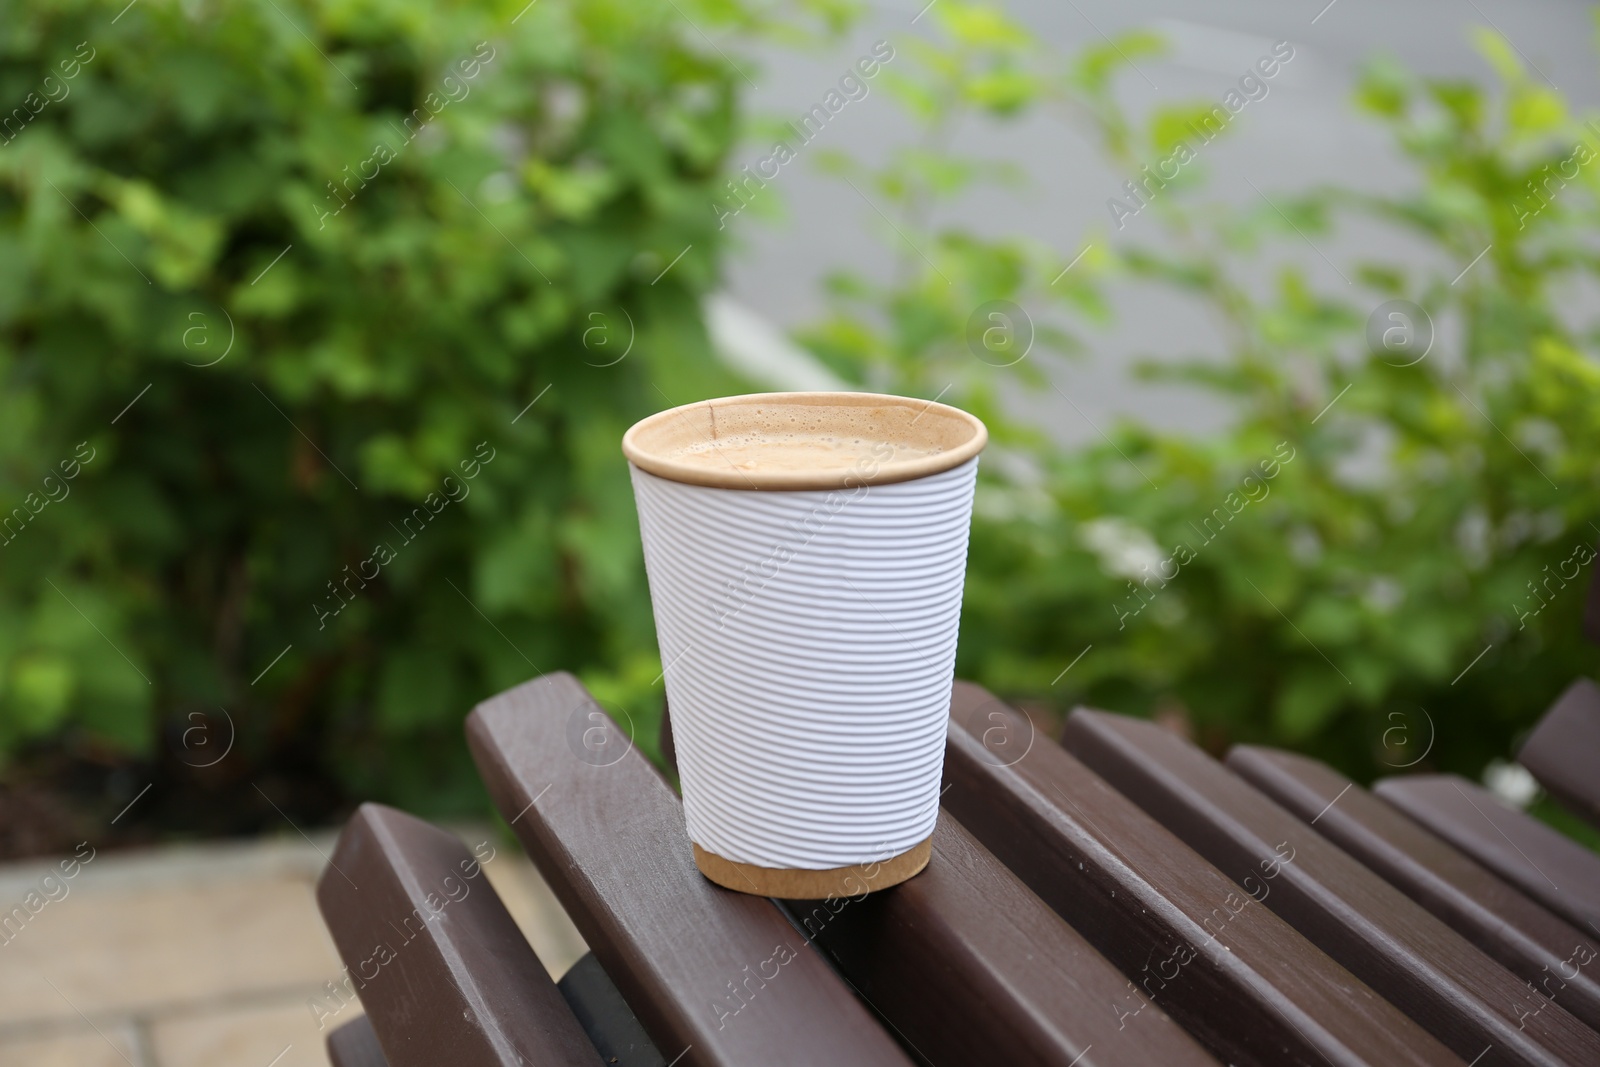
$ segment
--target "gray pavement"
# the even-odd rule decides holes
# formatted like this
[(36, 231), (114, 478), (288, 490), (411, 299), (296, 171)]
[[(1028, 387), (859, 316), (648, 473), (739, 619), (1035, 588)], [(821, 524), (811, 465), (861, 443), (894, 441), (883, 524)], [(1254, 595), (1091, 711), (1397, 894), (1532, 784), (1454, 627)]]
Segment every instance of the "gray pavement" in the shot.
[[(1423, 73), (1490, 81), (1490, 69), (1471, 44), (1471, 26), (1493, 25), (1506, 34), (1528, 63), (1583, 108), (1600, 99), (1593, 7), (1564, 0), (1442, 0), (1267, 3), (1261, 0), (1205, 5), (1151, 0), (1116, 5), (1102, 0), (1014, 0), (1005, 7), (1049, 48), (1070, 54), (1124, 28), (1151, 27), (1168, 36), (1171, 52), (1122, 80), (1118, 95), (1137, 114), (1160, 102), (1221, 98), (1244, 71), (1281, 39), (1292, 43), (1296, 56), (1269, 85), (1269, 94), (1241, 111), (1228, 136), (1205, 148), (1209, 197), (1228, 202), (1306, 188), (1322, 181), (1377, 191), (1416, 181), (1375, 123), (1357, 115), (1349, 99), (1358, 65), (1381, 50)], [(893, 262), (892, 234), (848, 186), (817, 171), (805, 154), (822, 145), (871, 161), (910, 139), (910, 129), (896, 103), (878, 88), (847, 106), (773, 183), (787, 206), (787, 219), (774, 224), (744, 212), (732, 223), (737, 247), (727, 266), (725, 285), (736, 300), (783, 327), (814, 321), (823, 309), (819, 280), (842, 265), (886, 278)], [(971, 128), (960, 134), (974, 157), (1013, 161), (1028, 172), (1033, 188), (1023, 195), (987, 191), (953, 206), (950, 217), (983, 234), (1029, 234), (1069, 256), (1112, 219), (1105, 204), (1128, 176), (1109, 170), (1085, 136), (1059, 117)], [(1226, 410), (1181, 388), (1133, 382), (1127, 371), (1134, 356), (1219, 351), (1221, 334), (1203, 310), (1172, 294), (1127, 282), (1115, 288), (1116, 326), (1107, 330), (1083, 329), (1093, 356), (1052, 370), (1052, 376), (1096, 422), (1118, 412), (1173, 429), (1203, 432), (1225, 423)], [(747, 63), (754, 112), (787, 117), (804, 113), (875, 40), (903, 41), (929, 31), (921, 0), (876, 0), (863, 24), (849, 39), (806, 54), (766, 47), (754, 52), (724, 41), (727, 53)], [(1340, 271), (1359, 254), (1419, 264), (1430, 254), (1393, 232), (1366, 226), (1317, 243), (1319, 252), (1285, 243), (1277, 251), (1301, 264), (1319, 286), (1344, 287)], [(1095, 436), (1083, 417), (1049, 393), (1018, 397), (1017, 405), (1069, 443)], [(1158, 241), (1160, 228), (1147, 216), (1132, 218), (1113, 241)], [(770, 146), (760, 141), (739, 151), (739, 162), (755, 162)]]
[[(13, 921), (0, 935), (0, 1064), (61, 1067), (327, 1067), (326, 1032), (361, 1013), (359, 1006), (329, 996), (329, 984), (342, 978), (342, 966), (315, 905), (314, 886), (334, 845), (333, 832), (315, 832), (310, 836), (192, 844), (116, 853), (81, 848), (77, 854), (0, 865), (0, 909)], [(469, 847), (492, 840), (496, 853), (483, 866), (489, 881), (552, 976), (559, 977), (587, 949), (527, 856), (480, 824), (452, 828)]]

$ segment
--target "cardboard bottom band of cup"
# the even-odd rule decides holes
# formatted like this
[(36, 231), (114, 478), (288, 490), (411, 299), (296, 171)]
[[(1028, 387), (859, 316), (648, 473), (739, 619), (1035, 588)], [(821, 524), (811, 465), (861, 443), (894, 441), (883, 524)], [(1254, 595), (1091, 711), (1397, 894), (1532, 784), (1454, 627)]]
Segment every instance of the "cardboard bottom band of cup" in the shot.
[(931, 836), (910, 849), (884, 860), (836, 868), (816, 870), (772, 868), (729, 860), (703, 849), (698, 843), (692, 843), (695, 865), (705, 877), (723, 887), (744, 893), (781, 899), (814, 900), (850, 897), (887, 888), (908, 880), (926, 868), (931, 856)]

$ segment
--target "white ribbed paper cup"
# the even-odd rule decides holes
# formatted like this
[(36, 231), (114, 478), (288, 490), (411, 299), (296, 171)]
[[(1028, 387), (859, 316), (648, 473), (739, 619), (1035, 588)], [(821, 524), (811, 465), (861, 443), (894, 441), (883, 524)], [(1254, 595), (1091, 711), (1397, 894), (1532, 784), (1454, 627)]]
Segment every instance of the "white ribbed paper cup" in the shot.
[[(635, 425), (626, 437), (672, 722), (688, 832), (700, 870), (728, 888), (776, 896), (811, 897), (853, 894), (899, 882), (924, 867), (936, 818), (977, 462), (987, 432), (975, 417), (945, 405), (879, 394), (799, 393), (730, 397), (665, 411)], [(787, 467), (767, 463), (773, 447), (790, 448)]]

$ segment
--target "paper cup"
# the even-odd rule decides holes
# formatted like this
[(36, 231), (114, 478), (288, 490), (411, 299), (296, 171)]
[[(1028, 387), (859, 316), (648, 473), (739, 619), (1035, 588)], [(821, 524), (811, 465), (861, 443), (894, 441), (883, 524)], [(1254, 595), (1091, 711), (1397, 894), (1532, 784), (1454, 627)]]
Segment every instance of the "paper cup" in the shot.
[(631, 468), (673, 728), (688, 832), (701, 873), (732, 890), (800, 899), (854, 895), (902, 882), (926, 866), (936, 820), (978, 454), (988, 438), (979, 419), (946, 405), (888, 395), (853, 393), (774, 393), (716, 399), (661, 412), (632, 426), (622, 443)]

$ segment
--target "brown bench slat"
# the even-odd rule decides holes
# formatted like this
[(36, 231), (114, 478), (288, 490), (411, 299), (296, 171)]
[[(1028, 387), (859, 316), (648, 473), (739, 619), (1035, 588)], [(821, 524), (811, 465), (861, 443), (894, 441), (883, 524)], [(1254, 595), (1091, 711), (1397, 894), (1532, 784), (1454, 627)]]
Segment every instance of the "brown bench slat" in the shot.
[[(1459, 1064), (1457, 1057), (1405, 1015), (1371, 990), (1064, 750), (1045, 738), (1033, 738), (1030, 725), (978, 686), (957, 682), (952, 701), (952, 722), (946, 756), (946, 808), (1047, 903), (1135, 981), (1119, 985), (1119, 1011), (1140, 1011), (1146, 1000), (1165, 1007), (1218, 1056), (1235, 1065)], [(1272, 881), (1256, 882), (1257, 894), (1272, 894)]]
[(1129, 1000), (1127, 979), (944, 811), (934, 832), (932, 860), (922, 874), (880, 893), (820, 902), (788, 903), (805, 934), (821, 944), (860, 993), (928, 1062), (939, 1065), (1092, 1063), (1104, 1067), (1216, 1065), (1217, 1061), (1159, 1008), (1150, 1007), (1136, 1017), (1118, 1017), (1115, 1005)]
[[(1142, 1033), (1132, 1033), (1127, 1017), (1139, 1015), (1139, 1001), (1108, 1022), (1105, 1005), (1127, 998), (1131, 984), (947, 813), (942, 813), (933, 837), (933, 859), (918, 877), (870, 897), (783, 902), (792, 924), (826, 951), (857, 992), (930, 1064), (1073, 1064), (1217, 1064), (1158, 1007), (1142, 1016)], [(670, 716), (661, 712), (661, 753), (677, 769)]]
[(318, 904), (390, 1067), (432, 1067), (445, 1062), (471, 1067), (599, 1064), (598, 1054), (483, 874), (479, 860), (453, 835), (397, 810), (371, 803), (362, 805), (346, 825), (317, 888)]
[(1080, 709), (1069, 716), (1064, 741), (1077, 756), (1237, 882), (1275, 873), (1267, 904), (1306, 937), (1466, 1059), (1479, 1064), (1600, 1064), (1600, 1036), (1537, 994), (1403, 894), (1190, 743), (1146, 721)]
[[(670, 1064), (715, 1065), (771, 1064), (892, 1065), (911, 1062), (819, 954), (810, 948), (770, 900), (724, 890), (703, 878), (692, 862), (680, 801), (663, 779), (612, 727), (605, 744), (588, 748), (582, 743), (599, 707), (572, 675), (553, 672), (480, 704), (468, 718), (467, 735), (476, 764), (499, 810), (512, 825), (590, 947)], [(610, 750), (626, 749), (614, 762)]]
[[(1145, 1014), (1142, 1033), (1134, 1035), (1126, 1020), (1139, 1012), (1137, 1003), (1113, 1021), (1106, 1018), (1105, 1005), (1126, 999), (1130, 983), (1030, 891), (954, 819), (943, 811), (934, 835), (932, 859), (923, 873), (894, 889), (868, 897), (784, 902), (792, 922), (812, 941), (821, 944), (858, 992), (927, 1061), (934, 1064), (1041, 1063), (1217, 1063), (1158, 1008)], [(663, 711), (660, 750), (675, 770), (670, 716)]]
[(1230, 768), (1308, 823), (1314, 819), (1320, 833), (1387, 880), (1513, 972), (1593, 1028), (1600, 1031), (1600, 966), (1585, 968), (1600, 952), (1594, 941), (1426, 829), (1329, 766), (1306, 756), (1265, 748), (1236, 745), (1225, 760)]
[(1581, 678), (1571, 684), (1544, 715), (1518, 751), (1518, 760), (1558, 802), (1596, 827), (1600, 827), (1600, 716), (1600, 688), (1591, 679)]
[(330, 1031), (326, 1040), (327, 1048), (332, 1067), (388, 1067), (369, 1019), (364, 1014)]
[(1600, 856), (1531, 816), (1507, 806), (1487, 790), (1462, 777), (1451, 775), (1418, 775), (1383, 779), (1374, 784), (1375, 793), (1558, 915), (1592, 935), (1600, 936)]

